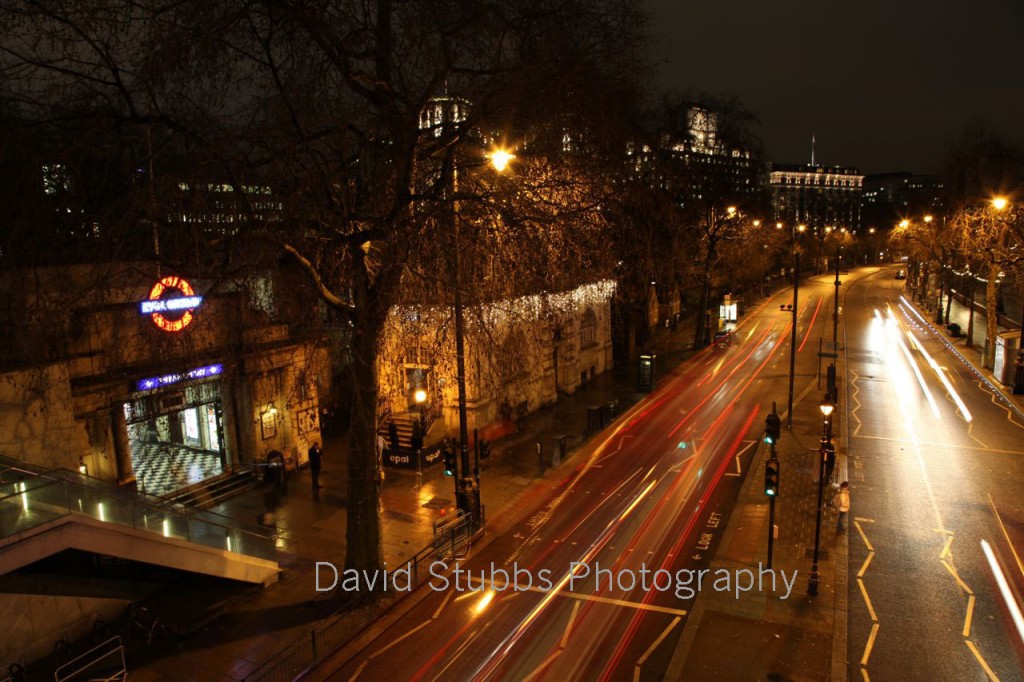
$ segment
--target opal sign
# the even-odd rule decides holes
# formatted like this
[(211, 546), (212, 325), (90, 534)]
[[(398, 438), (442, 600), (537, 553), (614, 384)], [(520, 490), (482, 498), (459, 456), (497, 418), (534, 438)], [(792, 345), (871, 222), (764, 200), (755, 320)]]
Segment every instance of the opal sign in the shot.
[(203, 297), (195, 295), (192, 285), (185, 279), (175, 276), (167, 276), (155, 283), (149, 293), (148, 299), (139, 303), (141, 314), (150, 316), (154, 324), (161, 329), (168, 332), (179, 332), (190, 324), (193, 319), (193, 310), (201, 304)]

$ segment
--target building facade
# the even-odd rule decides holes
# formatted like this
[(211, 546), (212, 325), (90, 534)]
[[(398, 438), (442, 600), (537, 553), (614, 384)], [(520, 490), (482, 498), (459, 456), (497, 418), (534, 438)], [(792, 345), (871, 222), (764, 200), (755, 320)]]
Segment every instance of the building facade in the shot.
[(861, 204), (864, 177), (855, 168), (833, 167), (818, 165), (797, 165), (773, 164), (770, 179), (772, 198), (773, 219), (790, 225), (803, 224), (813, 231), (829, 227), (855, 232), (861, 226)]
[(141, 491), (166, 497), (265, 460), (275, 450), (293, 467), (302, 463), (309, 445), (320, 438), (319, 396), (329, 378), (325, 351), (312, 341), (292, 339), (287, 325), (274, 322), (244, 289), (158, 273), (151, 264), (126, 263), (110, 266), (41, 268), (6, 273), (0, 286), (7, 304), (6, 338), (12, 339), (0, 366), (0, 455), (37, 466), (76, 470), (104, 480), (136, 485)]
[[(615, 284), (606, 280), (556, 294), (540, 294), (466, 309), (465, 345), (468, 431), (478, 430), (481, 438), (495, 438), (512, 430), (514, 420), (555, 402), (560, 394), (569, 394), (612, 367), (611, 302)], [(378, 377), (383, 414), (422, 414), (432, 434), (457, 437), (459, 428), (454, 322), (449, 308), (418, 306), (392, 309), (382, 340)], [(417, 404), (417, 391), (421, 391), (422, 402)]]

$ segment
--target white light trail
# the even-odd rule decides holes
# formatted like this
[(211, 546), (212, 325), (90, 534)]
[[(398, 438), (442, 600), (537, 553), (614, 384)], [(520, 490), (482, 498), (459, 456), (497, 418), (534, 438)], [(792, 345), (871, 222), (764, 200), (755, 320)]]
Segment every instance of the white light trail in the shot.
[(973, 421), (972, 415), (947, 377), (942, 369), (932, 357), (917, 340), (913, 333), (908, 330), (907, 333), (915, 345), (921, 352), (957, 405), (967, 422)]
[(983, 539), (981, 545), (984, 553), (992, 571), (1011, 616), (1017, 629), (1018, 634), (1024, 643), (1024, 617), (1021, 613), (1020, 608), (1013, 597), (1006, 579), (1000, 567), (988, 542)]

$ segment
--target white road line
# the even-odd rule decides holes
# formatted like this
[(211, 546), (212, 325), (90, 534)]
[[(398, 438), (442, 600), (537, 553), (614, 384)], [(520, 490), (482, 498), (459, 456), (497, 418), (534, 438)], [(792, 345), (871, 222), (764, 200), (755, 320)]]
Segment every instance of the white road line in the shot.
[(637, 682), (640, 678), (641, 668), (648, 659), (667, 636), (681, 620), (680, 616), (673, 619), (673, 620), (645, 652), (637, 662), (635, 666), (633, 679)]

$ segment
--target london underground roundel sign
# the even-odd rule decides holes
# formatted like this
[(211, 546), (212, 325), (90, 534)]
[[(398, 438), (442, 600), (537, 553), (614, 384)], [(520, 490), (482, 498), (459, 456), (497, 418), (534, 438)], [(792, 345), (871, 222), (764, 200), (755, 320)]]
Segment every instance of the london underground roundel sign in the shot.
[(190, 324), (193, 319), (193, 311), (203, 300), (203, 296), (196, 296), (192, 285), (185, 279), (175, 276), (167, 276), (155, 283), (151, 289), (147, 300), (140, 303), (140, 312), (145, 315), (149, 315), (156, 326), (167, 332), (179, 332)]

